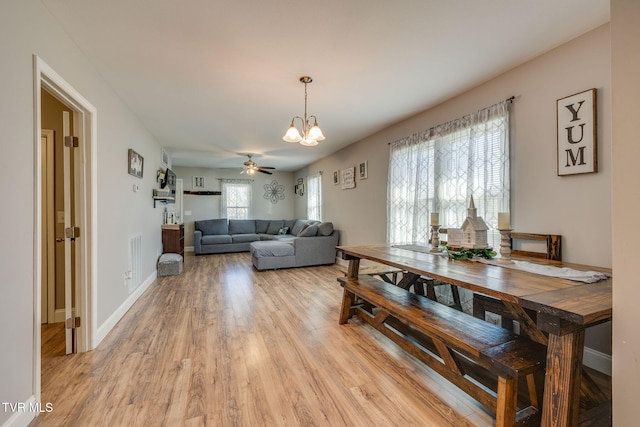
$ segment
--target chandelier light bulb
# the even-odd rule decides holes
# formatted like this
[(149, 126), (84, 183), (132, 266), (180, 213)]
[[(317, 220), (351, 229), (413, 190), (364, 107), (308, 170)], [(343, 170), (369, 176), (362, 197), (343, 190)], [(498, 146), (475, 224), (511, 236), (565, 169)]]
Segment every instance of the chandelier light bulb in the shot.
[(302, 140), (302, 136), (298, 130), (295, 126), (293, 122), (289, 128), (283, 138), (284, 141), (289, 142), (299, 142)]
[(313, 139), (317, 141), (321, 141), (325, 139), (325, 138), (320, 128), (317, 124), (317, 122), (315, 122), (313, 126), (309, 129), (307, 136), (308, 138)]
[(306, 146), (314, 146), (318, 145), (318, 141), (314, 139), (311, 139), (307, 137), (306, 137), (300, 141), (300, 144)]

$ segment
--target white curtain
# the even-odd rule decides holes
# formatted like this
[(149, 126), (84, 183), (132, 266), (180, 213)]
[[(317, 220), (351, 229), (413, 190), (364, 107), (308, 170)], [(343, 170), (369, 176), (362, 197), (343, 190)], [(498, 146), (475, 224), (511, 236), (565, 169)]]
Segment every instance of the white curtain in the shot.
[(232, 179), (221, 179), (221, 208), (220, 217), (231, 219), (252, 219), (252, 180)]
[(308, 219), (322, 221), (322, 173), (318, 173), (307, 177), (307, 196), (308, 194), (307, 203), (307, 213)]
[(388, 223), (387, 230), (387, 241), (392, 244), (405, 243), (427, 243), (430, 237), (429, 213), (438, 212), (441, 227), (459, 228), (466, 217), (470, 197), (473, 196), (478, 213), (492, 229), (488, 234), (489, 244), (494, 248), (498, 248), (500, 239), (496, 229), (498, 212), (509, 211), (510, 175), (509, 150), (509, 101), (504, 101), (464, 117), (415, 134), (390, 144), (390, 157), (387, 204)]

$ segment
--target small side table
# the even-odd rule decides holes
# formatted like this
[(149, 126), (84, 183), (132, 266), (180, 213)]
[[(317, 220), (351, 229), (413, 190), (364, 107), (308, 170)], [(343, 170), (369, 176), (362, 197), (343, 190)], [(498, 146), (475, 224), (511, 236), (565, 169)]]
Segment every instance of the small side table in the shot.
[(184, 224), (165, 224), (161, 226), (162, 232), (163, 253), (172, 253), (179, 254), (184, 260)]

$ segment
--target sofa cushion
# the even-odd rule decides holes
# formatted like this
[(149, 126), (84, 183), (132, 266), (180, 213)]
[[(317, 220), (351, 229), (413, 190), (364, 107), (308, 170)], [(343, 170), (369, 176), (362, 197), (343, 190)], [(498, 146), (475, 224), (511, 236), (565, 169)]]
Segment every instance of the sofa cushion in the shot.
[(268, 228), (266, 233), (274, 235), (278, 234), (279, 229), (283, 227), (284, 225), (284, 221), (282, 220), (278, 220), (280, 221), (270, 221)]
[(231, 237), (232, 238), (232, 242), (236, 243), (251, 242), (260, 240), (260, 236), (258, 234), (252, 233), (248, 233), (246, 234), (232, 234)]
[(316, 225), (310, 225), (306, 227), (298, 234), (298, 237), (312, 237), (317, 235), (318, 230), (318, 226)]
[(229, 219), (229, 234), (256, 234), (256, 227), (255, 220), (243, 219)]
[(294, 226), (297, 220), (293, 219), (294, 220), (285, 220), (284, 222), (284, 226), (287, 227), (288, 227), (289, 233), (291, 233)]
[(255, 228), (256, 228), (255, 232), (259, 234), (263, 234), (267, 233), (267, 229), (270, 221), (266, 220), (256, 219), (255, 221), (256, 225)]
[(316, 233), (320, 236), (328, 236), (332, 234), (334, 228), (332, 222), (323, 222), (318, 225), (318, 233)]
[(284, 242), (276, 241), (261, 241), (251, 243), (250, 247), (250, 251), (253, 257), (271, 257), (292, 256), (295, 254), (295, 250), (293, 244)]
[(297, 236), (307, 223), (307, 221), (299, 219), (297, 220), (296, 220), (294, 225), (291, 229), (291, 234), (294, 234), (292, 235)]
[(201, 244), (204, 245), (219, 244), (232, 243), (232, 239), (230, 235), (227, 234), (223, 235), (218, 235), (212, 234), (210, 235), (203, 235), (202, 239), (201, 240)]
[(229, 234), (228, 223), (227, 218), (222, 218), (218, 219), (204, 220), (199, 221), (195, 221), (194, 226), (196, 230), (200, 230), (203, 235), (225, 235)]

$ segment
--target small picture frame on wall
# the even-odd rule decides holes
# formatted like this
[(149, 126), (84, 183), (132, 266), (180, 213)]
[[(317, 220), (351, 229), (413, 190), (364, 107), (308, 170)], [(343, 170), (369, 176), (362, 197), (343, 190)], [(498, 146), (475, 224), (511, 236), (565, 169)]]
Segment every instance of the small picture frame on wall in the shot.
[(169, 160), (169, 156), (167, 152), (163, 147), (161, 150), (161, 160), (162, 166), (166, 167), (164, 168), (168, 167)]
[(132, 149), (128, 149), (128, 173), (136, 177), (141, 178), (143, 177), (143, 169), (144, 161), (143, 157), (136, 152)]
[(345, 169), (341, 170), (341, 177), (340, 175), (341, 183), (341, 189), (348, 189), (355, 188), (355, 167)]
[(337, 170), (333, 172), (333, 183), (334, 185), (338, 185), (340, 182), (340, 172)]
[(597, 135), (596, 88), (572, 95), (557, 100), (556, 108), (557, 114), (557, 175), (562, 176), (597, 172)]
[(358, 170), (358, 175), (359, 179), (367, 179), (368, 175), (368, 163), (369, 162), (366, 161), (359, 163)]
[(205, 187), (205, 178), (202, 176), (193, 176), (192, 179), (192, 188), (195, 189), (204, 189)]

